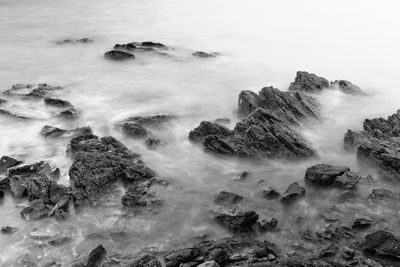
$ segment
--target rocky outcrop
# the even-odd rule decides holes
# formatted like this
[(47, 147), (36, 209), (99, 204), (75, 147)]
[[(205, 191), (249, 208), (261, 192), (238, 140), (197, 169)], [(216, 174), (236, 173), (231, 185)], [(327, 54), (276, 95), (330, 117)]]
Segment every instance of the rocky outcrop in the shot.
[(337, 87), (339, 90), (345, 94), (348, 94), (358, 96), (365, 96), (366, 94), (366, 93), (362, 91), (362, 90), (359, 86), (355, 85), (348, 81), (344, 80), (337, 80), (333, 82), (331, 82), (331, 87)]
[(113, 137), (104, 137), (100, 139), (94, 135), (82, 135), (73, 138), (68, 149), (74, 160), (69, 171), (70, 179), (72, 187), (80, 193), (80, 201), (86, 198), (90, 200), (100, 194), (104, 194), (110, 186), (119, 181), (132, 185), (140, 182), (147, 181), (155, 176), (155, 173), (142, 162), (139, 155), (131, 152), (121, 143)]
[[(133, 56), (132, 52), (138, 53), (147, 52), (151, 52), (155, 53), (159, 55), (168, 55), (164, 52), (169, 48), (167, 46), (161, 43), (148, 41), (144, 41), (146, 42), (134, 42), (123, 44), (118, 44), (114, 45), (113, 50), (105, 53), (111, 53), (111, 52), (117, 55), (120, 51), (120, 54), (123, 60), (124, 59), (130, 59), (128, 55), (132, 55)], [(122, 60), (118, 58), (117, 58), (114, 59), (117, 60)], [(113, 59), (108, 56), (106, 57), (112, 59)], [(125, 58), (125, 54), (127, 57)]]
[(376, 167), (382, 175), (394, 181), (400, 181), (400, 155), (398, 151), (400, 150), (400, 110), (386, 119), (382, 118), (366, 119), (363, 124), (363, 131), (356, 131), (348, 130), (344, 138), (344, 144), (345, 148), (351, 151), (356, 150), (358, 159), (362, 162), (365, 162)]
[(295, 81), (290, 84), (289, 89), (291, 91), (297, 91), (311, 93), (315, 93), (320, 92), (324, 89), (329, 87), (329, 85), (330, 85), (328, 80), (322, 77), (320, 77), (312, 73), (310, 73), (303, 71), (298, 71), (296, 75)]
[(122, 61), (131, 60), (135, 59), (135, 55), (134, 55), (130, 53), (118, 50), (110, 50), (112, 51), (105, 52), (104, 57), (107, 59), (115, 61)]

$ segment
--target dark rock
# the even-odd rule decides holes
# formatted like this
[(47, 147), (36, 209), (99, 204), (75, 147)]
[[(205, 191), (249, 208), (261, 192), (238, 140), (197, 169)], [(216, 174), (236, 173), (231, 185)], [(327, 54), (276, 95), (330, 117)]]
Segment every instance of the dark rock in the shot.
[(21, 177), (19, 176), (13, 176), (10, 181), (10, 189), (14, 196), (20, 198), (18, 197), (22, 197), (26, 195), (26, 187)]
[(369, 196), (370, 199), (375, 200), (398, 200), (400, 199), (400, 195), (399, 193), (395, 193), (389, 190), (385, 189), (381, 188), (383, 189), (373, 189), (370, 195)]
[(340, 166), (334, 166), (326, 164), (317, 164), (311, 167), (310, 167), (306, 170), (305, 177), (305, 181), (311, 184), (318, 185), (332, 185), (337, 177), (341, 176), (342, 175), (346, 172), (350, 170), (348, 167)]
[(324, 88), (328, 88), (329, 86), (329, 81), (324, 78), (318, 76), (314, 74), (303, 71), (298, 71), (296, 75), (295, 81), (289, 86), (289, 90), (292, 91), (297, 91), (311, 93), (316, 93), (321, 92)]
[(191, 131), (190, 131), (189, 135), (189, 139), (192, 141), (202, 141), (209, 135), (214, 135), (220, 137), (224, 137), (232, 134), (232, 132), (227, 128), (221, 125), (214, 123), (206, 121), (202, 121), (198, 127)]
[(108, 59), (116, 61), (122, 61), (135, 59), (135, 57), (133, 54), (126, 52), (118, 50), (113, 50), (106, 52), (104, 55), (105, 58)]
[(4, 197), (4, 193), (5, 195), (4, 191), (0, 190), (0, 199), (1, 201)]
[(233, 193), (225, 191), (220, 191), (215, 197), (214, 202), (220, 205), (231, 205), (236, 204), (242, 200), (243, 200), (243, 197), (235, 193)]
[(9, 191), (11, 190), (10, 182), (10, 178), (8, 177), (4, 177), (6, 178), (0, 179), (0, 190)]
[(373, 251), (382, 256), (389, 256), (393, 257), (400, 258), (400, 240), (390, 233), (386, 231), (381, 230), (370, 234), (366, 235), (364, 245), (365, 249), (369, 251)]
[(20, 213), (21, 217), (27, 221), (36, 220), (47, 216), (50, 210), (44, 203), (42, 199), (37, 199), (30, 202), (30, 206), (23, 209)]
[(356, 85), (355, 85), (348, 81), (344, 80), (336, 80), (330, 85), (337, 86), (340, 91), (346, 94), (355, 95), (362, 95), (360, 96), (366, 95), (361, 89), (361, 88)]
[(242, 232), (251, 231), (252, 226), (256, 223), (259, 217), (259, 216), (256, 212), (252, 211), (235, 211), (231, 212), (219, 212), (214, 218), (215, 221), (227, 229), (234, 232)]
[(145, 127), (138, 123), (130, 122), (126, 122), (122, 125), (122, 129), (125, 134), (131, 137), (138, 138), (142, 138), (146, 137), (149, 133), (147, 129)]
[(264, 219), (258, 222), (257, 223), (257, 227), (260, 232), (270, 231), (276, 228), (278, 224), (278, 220), (275, 218), (270, 218), (272, 219), (266, 220)]
[(114, 45), (113, 49), (116, 50), (125, 50), (129, 51), (134, 50), (138, 48), (138, 46), (133, 43), (128, 43), (126, 44), (118, 44)]
[(199, 256), (201, 252), (199, 248), (193, 247), (191, 248), (186, 248), (172, 251), (168, 253), (164, 256), (164, 260), (166, 265), (166, 267), (179, 267), (181, 263), (189, 262), (195, 259)]
[(38, 175), (41, 174), (49, 175), (51, 176), (53, 171), (52, 167), (47, 163), (43, 161), (39, 162), (12, 168), (8, 170), (8, 176), (12, 177), (13, 176), (17, 175), (23, 178), (26, 177), (30, 176), (34, 174)]
[(72, 104), (69, 102), (61, 99), (55, 98), (45, 98), (44, 101), (45, 104), (56, 107), (72, 107)]
[(299, 198), (304, 196), (306, 191), (304, 187), (300, 186), (297, 182), (293, 182), (282, 195), (281, 197), (281, 201), (286, 202), (291, 202), (296, 200)]
[(156, 175), (152, 170), (145, 166), (141, 160), (139, 155), (131, 152), (121, 143), (113, 137), (104, 137), (100, 139), (96, 136), (92, 135), (81, 135), (73, 138), (70, 143), (69, 150), (73, 157), (74, 161), (69, 171), (70, 178), (72, 187), (83, 194), (83, 196), (90, 199), (99, 194), (103, 195), (106, 189), (119, 180), (132, 185), (140, 182), (147, 181)]
[(17, 229), (18, 228), (9, 226), (5, 226), (1, 228), (1, 233), (6, 234), (11, 234), (17, 231)]
[(360, 229), (367, 228), (373, 223), (373, 221), (370, 217), (366, 216), (354, 216), (352, 220), (352, 228), (356, 228)]
[(72, 40), (74, 39), (66, 39), (61, 41), (57, 41), (56, 43), (61, 45), (66, 44), (83, 43), (90, 43), (94, 41), (90, 39), (85, 37), (85, 38), (78, 39)]
[(354, 188), (361, 178), (360, 176), (350, 171), (347, 171), (341, 175), (336, 177), (334, 181), (334, 184), (341, 188), (350, 189)]
[(161, 262), (157, 259), (157, 257), (151, 254), (146, 254), (146, 255), (136, 258), (130, 260), (122, 263), (122, 266), (125, 267), (162, 267), (162, 266)]
[(280, 193), (273, 188), (271, 187), (269, 187), (265, 189), (262, 191), (262, 195), (263, 193), (264, 198), (269, 199), (273, 199), (278, 198), (280, 197)]
[(6, 171), (10, 168), (15, 166), (23, 162), (16, 159), (6, 156), (4, 156), (0, 158), (0, 173), (2, 173)]
[(46, 125), (41, 129), (40, 133), (42, 136), (50, 138), (57, 138), (63, 135), (67, 132), (67, 130), (58, 128), (56, 127)]
[(22, 120), (31, 120), (34, 118), (26, 116), (15, 113), (13, 113), (9, 111), (4, 109), (0, 109), (0, 115), (13, 119)]
[(144, 41), (146, 42), (143, 42), (140, 44), (141, 46), (150, 47), (162, 48), (166, 48), (166, 45), (165, 45), (161, 43), (149, 41)]
[(311, 97), (297, 92), (284, 92), (272, 87), (263, 87), (258, 95), (250, 91), (242, 91), (239, 96), (238, 109), (239, 114), (246, 116), (258, 108), (263, 108), (276, 114), (281, 119), (286, 120), (289, 124), (298, 125), (305, 121), (319, 119), (319, 107), (315, 100)]
[(339, 248), (338, 247), (335, 243), (330, 243), (329, 245), (321, 249), (319, 254), (321, 258), (322, 257), (334, 257), (337, 252)]
[(226, 250), (225, 250), (221, 248), (215, 248), (210, 251), (206, 258), (206, 261), (212, 261), (219, 264), (226, 264), (228, 261), (229, 263), (229, 255)]
[(68, 195), (68, 188), (55, 182), (47, 177), (46, 175), (41, 175), (29, 178), (27, 181), (25, 186), (27, 191), (27, 195), (29, 200), (42, 199), (45, 204), (50, 204), (54, 205), (58, 203), (64, 196)]
[(157, 138), (153, 137), (150, 137), (145, 140), (145, 142), (146, 146), (150, 149), (155, 149), (161, 144), (161, 140)]
[(146, 186), (142, 185), (134, 185), (129, 187), (125, 194), (121, 199), (121, 203), (126, 207), (132, 208), (148, 206), (159, 202), (154, 193), (149, 192), (149, 190)]
[(209, 53), (201, 51), (197, 51), (192, 54), (192, 55), (197, 57), (204, 58), (210, 58), (215, 57), (219, 54), (214, 52), (210, 53)]
[(69, 108), (69, 109), (64, 110), (60, 112), (58, 116), (65, 119), (71, 120), (77, 118), (79, 115), (77, 111), (73, 108)]
[(355, 254), (355, 251), (353, 249), (346, 247), (345, 246), (342, 252), (342, 257), (347, 260), (353, 259)]
[(107, 252), (106, 252), (105, 248), (101, 245), (99, 245), (89, 253), (89, 256), (86, 264), (85, 267), (99, 267), (104, 258)]
[(124, 121), (128, 122), (132, 122), (137, 123), (143, 126), (158, 127), (165, 123), (167, 123), (177, 119), (177, 117), (173, 115), (163, 114), (154, 114), (156, 115), (138, 116), (131, 116)]
[[(62, 90), (63, 88), (59, 86), (52, 86), (45, 83), (43, 83), (36, 86), (28, 84), (20, 84), (12, 86), (12, 88), (5, 91), (4, 94), (12, 96), (30, 97), (37, 98), (43, 98), (58, 90)], [(29, 91), (26, 93), (17, 92), (21, 90), (25, 91)]]

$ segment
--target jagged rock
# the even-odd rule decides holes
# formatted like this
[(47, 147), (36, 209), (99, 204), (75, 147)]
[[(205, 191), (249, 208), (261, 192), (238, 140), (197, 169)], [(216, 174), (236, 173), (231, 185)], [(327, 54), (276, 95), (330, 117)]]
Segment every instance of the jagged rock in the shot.
[(142, 138), (146, 137), (149, 133), (147, 129), (145, 127), (138, 123), (130, 122), (126, 122), (122, 125), (122, 129), (125, 134), (131, 137), (138, 138)]
[(151, 254), (146, 254), (146, 255), (126, 261), (121, 264), (121, 266), (126, 267), (162, 267), (162, 266), (161, 262), (157, 259), (157, 257)]
[(362, 228), (366, 228), (370, 226), (373, 222), (373, 221), (370, 217), (366, 216), (354, 216), (352, 220), (352, 228), (357, 228), (361, 229)]
[(58, 107), (72, 107), (72, 104), (69, 102), (68, 101), (57, 98), (49, 98), (49, 97), (44, 99), (44, 103), (51, 106)]
[(236, 232), (246, 232), (251, 230), (253, 225), (257, 222), (259, 216), (256, 212), (252, 211), (238, 211), (234, 210), (233, 212), (219, 212), (214, 218), (215, 221), (222, 226), (231, 231)]
[(220, 191), (215, 197), (214, 201), (216, 204), (223, 205), (231, 205), (236, 204), (244, 199), (243, 198), (243, 197), (235, 193), (224, 191)]
[(296, 75), (295, 81), (289, 86), (289, 90), (292, 91), (297, 91), (311, 93), (316, 93), (321, 92), (324, 88), (328, 88), (329, 86), (329, 81), (324, 78), (318, 76), (314, 74), (303, 71), (298, 71)]
[(322, 257), (330, 257), (335, 256), (339, 248), (335, 243), (330, 243), (330, 244), (320, 250), (319, 256)]
[(281, 201), (286, 202), (291, 202), (299, 198), (304, 196), (306, 191), (304, 187), (300, 186), (297, 182), (295, 182), (291, 184), (283, 194), (282, 192)]
[(2, 173), (6, 171), (10, 168), (20, 164), (22, 161), (6, 156), (4, 156), (0, 158), (0, 173)]
[(26, 195), (26, 187), (21, 177), (16, 175), (17, 176), (13, 176), (10, 181), (10, 189), (12, 193), (13, 193), (15, 197), (22, 197)]
[[(348, 167), (340, 166), (336, 166), (325, 164), (316, 164), (306, 170), (305, 177), (305, 181), (311, 184), (318, 185), (332, 185), (335, 181), (336, 178), (342, 175), (346, 172), (350, 170)], [(343, 180), (345, 180), (344, 177)]]
[(76, 39), (66, 39), (61, 41), (57, 41), (56, 43), (61, 45), (66, 44), (83, 43), (92, 43), (93, 41), (94, 40), (84, 37), (86, 38)]
[(47, 216), (50, 210), (48, 206), (45, 205), (42, 199), (37, 199), (30, 202), (30, 206), (23, 209), (20, 213), (21, 217), (26, 220), (28, 221), (32, 220), (36, 220)]
[(384, 256), (389, 256), (393, 257), (400, 258), (400, 240), (391, 233), (383, 230), (380, 230), (373, 233), (369, 234), (365, 236), (364, 246), (366, 250), (375, 252), (379, 255)]
[(50, 204), (54, 205), (58, 203), (64, 196), (68, 195), (68, 188), (62, 185), (58, 184), (44, 175), (40, 175), (38, 176), (29, 178), (26, 183), (25, 188), (26, 186), (27, 197), (28, 195), (29, 200), (41, 199), (46, 204)]
[(161, 140), (157, 138), (153, 137), (150, 137), (145, 140), (145, 142), (146, 146), (150, 149), (155, 149), (161, 144)]
[(135, 59), (135, 57), (133, 54), (126, 52), (118, 50), (113, 50), (106, 52), (104, 55), (105, 58), (108, 59), (116, 61), (120, 61), (131, 60)]
[(334, 184), (341, 188), (350, 189), (354, 188), (361, 178), (360, 176), (350, 171), (346, 171), (346, 172), (339, 176), (337, 176), (334, 180)]
[(134, 185), (129, 187), (124, 196), (122, 196), (121, 201), (122, 205), (126, 207), (132, 208), (148, 206), (154, 204), (161, 202), (157, 199), (155, 194), (150, 192), (149, 191), (148, 187), (143, 185)]
[(8, 176), (12, 177), (16, 175), (17, 175), (23, 178), (26, 177), (36, 174), (36, 175), (43, 174), (51, 176), (53, 176), (53, 168), (47, 163), (43, 161), (38, 162), (30, 164), (12, 168), (11, 167), (8, 171)]
[(400, 200), (400, 195), (399, 193), (395, 193), (389, 190), (385, 189), (381, 188), (383, 189), (373, 189), (370, 195), (369, 196), (370, 199), (375, 200)]
[(143, 126), (158, 127), (165, 123), (167, 123), (173, 120), (177, 119), (177, 117), (173, 115), (165, 114), (154, 114), (156, 115), (138, 116), (131, 116), (124, 121), (128, 122), (132, 122), (137, 123)]
[(9, 226), (5, 226), (1, 228), (1, 233), (6, 234), (11, 234), (17, 231), (17, 229), (18, 228)]
[(74, 161), (69, 171), (70, 179), (72, 187), (82, 194), (86, 198), (90, 199), (99, 194), (104, 194), (105, 190), (119, 180), (132, 185), (138, 182), (147, 181), (156, 175), (152, 170), (145, 166), (141, 160), (139, 155), (131, 152), (124, 145), (114, 138), (110, 136), (99, 139), (96, 135), (83, 135), (72, 138), (68, 151), (73, 155)]
[(192, 54), (192, 55), (197, 57), (204, 58), (210, 58), (215, 57), (219, 54), (215, 52), (207, 53), (209, 52), (197, 51)]
[(202, 121), (198, 127), (191, 131), (190, 131), (189, 135), (189, 139), (192, 141), (202, 141), (209, 135), (213, 135), (221, 137), (224, 137), (232, 134), (232, 132), (227, 128), (219, 124), (206, 121)]
[(258, 108), (262, 108), (270, 111), (276, 114), (281, 119), (286, 120), (289, 124), (298, 125), (305, 121), (314, 120), (319, 119), (319, 106), (316, 101), (312, 97), (296, 92), (284, 92), (272, 87), (263, 87), (258, 95), (250, 91), (242, 91), (239, 96), (238, 105), (238, 111), (240, 115), (246, 116)]
[(355, 85), (348, 81), (344, 80), (337, 80), (332, 83), (331, 82), (331, 86), (337, 86), (338, 89), (342, 92), (346, 94), (355, 95), (362, 95), (360, 96), (366, 95), (361, 89), (361, 88), (356, 85)]
[(268, 199), (272, 199), (279, 198), (281, 196), (280, 193), (273, 188), (271, 187), (269, 187), (265, 189), (262, 192), (262, 193), (264, 197), (264, 198)]
[(41, 129), (40, 134), (44, 136), (44, 137), (53, 138), (57, 138), (63, 135), (67, 132), (67, 130), (58, 128), (56, 127), (46, 125)]

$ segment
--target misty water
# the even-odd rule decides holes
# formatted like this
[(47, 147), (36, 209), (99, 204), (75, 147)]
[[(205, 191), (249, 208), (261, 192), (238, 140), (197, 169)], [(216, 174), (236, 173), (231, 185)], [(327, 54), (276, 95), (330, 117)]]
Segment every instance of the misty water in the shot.
[[(257, 238), (270, 240), (279, 244), (308, 247), (314, 246), (297, 238), (301, 227), (293, 226), (293, 220), (300, 216), (311, 218), (307, 225), (311, 229), (322, 229), (326, 223), (316, 215), (331, 205), (338, 191), (311, 192), (291, 209), (263, 199), (261, 193), (263, 188), (272, 186), (283, 192), (291, 182), (304, 183), (305, 168), (319, 162), (349, 166), (353, 171), (377, 177), (374, 169), (359, 165), (355, 154), (343, 151), (343, 136), (347, 129), (361, 129), (364, 118), (386, 117), (400, 108), (397, 76), (400, 65), (398, 4), (394, 1), (310, 1), (230, 1), (156, 0), (114, 1), (76, 1), (0, 0), (0, 89), (5, 90), (18, 83), (45, 83), (64, 87), (60, 97), (71, 102), (80, 112), (80, 117), (73, 121), (61, 121), (54, 116), (56, 109), (45, 107), (41, 101), (14, 100), (4, 104), (3, 108), (39, 119), (32, 121), (19, 121), (0, 116), (0, 154), (19, 158), (28, 163), (44, 160), (61, 169), (60, 183), (69, 185), (68, 171), (73, 161), (66, 155), (67, 140), (46, 140), (38, 133), (45, 124), (69, 129), (89, 125), (97, 136), (114, 136), (134, 152), (141, 154), (143, 161), (171, 185), (155, 189), (164, 204), (155, 212), (125, 215), (120, 202), (122, 191), (113, 195), (107, 205), (96, 208), (86, 208), (62, 222), (50, 218), (29, 222), (22, 220), (19, 211), (28, 202), (6, 195), (0, 206), (0, 226), (10, 225), (19, 228), (15, 234), (0, 236), (0, 265), (9, 267), (19, 257), (27, 253), (34, 256), (40, 266), (54, 258), (68, 267), (73, 257), (102, 243), (109, 253), (135, 254), (143, 250), (162, 251), (195, 242), (196, 238), (206, 235), (214, 239), (229, 236), (229, 232), (212, 222), (209, 211), (216, 209), (213, 196), (221, 190), (231, 191), (246, 197), (241, 206), (258, 212), (264, 218), (278, 218), (280, 230)], [(369, 95), (363, 98), (345, 95), (338, 91), (326, 90), (316, 97), (321, 104), (322, 121), (300, 129), (304, 136), (317, 151), (319, 158), (300, 162), (288, 162), (273, 160), (250, 161), (220, 157), (204, 152), (202, 147), (188, 141), (188, 133), (202, 121), (220, 118), (231, 118), (230, 129), (239, 119), (236, 114), (238, 96), (241, 90), (259, 91), (263, 86), (272, 86), (286, 91), (299, 69), (312, 72), (331, 80), (346, 79), (358, 85)], [(129, 116), (158, 113), (175, 114), (179, 119), (153, 133), (164, 142), (157, 150), (149, 150), (142, 141), (126, 137), (114, 124)], [(160, 42), (172, 47), (170, 58), (149, 54), (138, 54), (133, 62), (114, 62), (104, 59), (103, 54), (117, 43), (148, 40)], [(31, 235), (35, 230), (41, 233), (64, 233), (72, 236), (71, 241), (61, 247), (43, 245)], [(192, 52), (197, 50), (221, 53), (217, 58), (202, 59), (193, 57)], [(93, 43), (58, 45), (57, 40), (91, 38)], [(394, 212), (379, 208), (356, 207), (371, 214)], [(378, 187), (388, 187), (398, 192), (400, 187), (378, 179)], [(360, 185), (361, 194), (367, 195), (376, 185)], [(251, 173), (244, 182), (235, 178), (244, 171)], [(387, 225), (398, 222), (398, 218), (388, 218)], [(93, 238), (94, 233), (104, 237)]]

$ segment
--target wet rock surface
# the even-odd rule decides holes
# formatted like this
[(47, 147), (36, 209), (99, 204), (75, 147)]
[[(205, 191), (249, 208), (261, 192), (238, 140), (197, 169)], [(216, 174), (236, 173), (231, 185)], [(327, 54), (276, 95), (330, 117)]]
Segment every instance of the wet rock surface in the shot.
[(224, 191), (220, 191), (215, 197), (214, 201), (216, 204), (223, 205), (231, 205), (236, 204), (244, 199), (243, 198), (243, 197), (235, 193)]
[(130, 53), (118, 50), (110, 50), (112, 51), (105, 52), (104, 57), (107, 59), (117, 61), (122, 61), (131, 60), (135, 59), (135, 55), (134, 55)]
[(251, 231), (252, 228), (256, 223), (259, 217), (259, 215), (253, 211), (238, 211), (235, 210), (231, 211), (226, 211), (215, 214), (217, 215), (213, 218), (217, 223), (229, 230), (235, 232), (246, 232)]
[(94, 42), (93, 40), (86, 37), (85, 38), (77, 39), (66, 39), (61, 41), (57, 41), (56, 43), (61, 45), (68, 44), (73, 44), (80, 43), (85, 44)]
[(45, 104), (50, 106), (59, 107), (72, 107), (72, 104), (69, 102), (68, 101), (57, 98), (45, 98), (44, 101)]
[(0, 159), (0, 173), (2, 173), (6, 171), (10, 168), (20, 164), (23, 162), (21, 161), (16, 159), (8, 156), (2, 156)]
[[(317, 164), (307, 169), (305, 175), (305, 181), (311, 184), (320, 185), (322, 186), (327, 185), (332, 185), (338, 177), (343, 177), (342, 175), (351, 170), (347, 167), (341, 166), (335, 166), (327, 164)], [(342, 178), (341, 182), (338, 183), (344, 183), (345, 178)]]
[(328, 80), (322, 77), (320, 77), (312, 73), (310, 73), (303, 71), (298, 71), (296, 75), (295, 81), (290, 85), (289, 90), (292, 91), (299, 91), (311, 93), (321, 92), (323, 89), (328, 88), (330, 84)]
[(42, 83), (37, 85), (27, 84), (18, 84), (14, 85), (9, 89), (2, 93), (8, 96), (16, 96), (30, 98), (44, 98), (48, 96), (50, 96), (55, 92), (59, 91), (64, 89), (60, 86), (54, 86), (44, 83)]
[(196, 57), (203, 58), (212, 58), (218, 56), (218, 53), (214, 52), (208, 53), (210, 52), (197, 51), (192, 54), (192, 55)]

